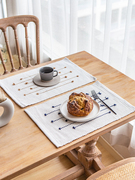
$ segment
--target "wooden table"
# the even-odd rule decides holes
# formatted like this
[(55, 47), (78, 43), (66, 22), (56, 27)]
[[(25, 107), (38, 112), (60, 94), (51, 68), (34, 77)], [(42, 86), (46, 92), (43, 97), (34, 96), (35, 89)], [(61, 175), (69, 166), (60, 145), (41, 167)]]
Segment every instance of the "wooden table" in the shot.
[[(42, 132), (28, 116), (24, 111), (24, 109), (19, 107), (15, 102), (13, 102), (15, 107), (15, 112), (13, 117), (9, 124), (4, 127), (0, 128), (0, 179), (10, 179), (39, 165), (43, 164), (43, 163), (63, 154), (68, 152), (73, 149), (78, 147), (85, 143), (89, 142), (94, 139), (134, 119), (135, 119), (135, 112), (119, 120), (107, 125), (106, 126), (84, 136), (60, 148), (56, 148), (46, 136)], [(120, 72), (84, 51), (68, 56), (69, 59), (94, 76), (103, 84), (126, 100), (130, 103), (135, 106), (135, 81), (126, 76)], [(1, 79), (20, 73), (27, 71), (31, 69), (51, 63), (52, 62), (46, 62), (48, 63), (41, 64), (35, 67), (33, 67), (12, 73), (8, 75), (2, 76)], [(57, 61), (63, 58), (56, 60)]]

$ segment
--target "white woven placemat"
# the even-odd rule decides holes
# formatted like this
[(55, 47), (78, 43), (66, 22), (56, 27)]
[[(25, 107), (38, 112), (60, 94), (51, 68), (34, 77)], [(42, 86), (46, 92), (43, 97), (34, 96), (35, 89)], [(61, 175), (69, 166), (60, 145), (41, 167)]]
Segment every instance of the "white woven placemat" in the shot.
[(99, 103), (100, 107), (100, 111), (96, 118), (94, 118), (90, 121), (81, 123), (70, 121), (62, 116), (60, 112), (60, 105), (66, 100), (67, 100), (71, 92), (52, 99), (45, 102), (39, 105), (36, 105), (32, 107), (26, 109), (25, 111), (38, 126), (49, 139), (54, 143), (56, 147), (59, 147), (64, 145), (74, 140), (91, 132), (104, 126), (125, 116), (135, 111), (135, 107), (130, 104), (126, 101), (110, 90), (99, 82), (98, 81), (94, 83), (94, 84), (86, 86), (82, 88), (77, 89), (75, 92), (83, 92), (89, 94), (91, 97), (91, 90), (94, 90), (93, 89), (97, 92), (101, 99), (105, 101), (117, 114), (117, 116), (113, 113), (103, 104), (98, 100), (95, 100)]
[(92, 82), (96, 80), (96, 78), (91, 75), (69, 60), (69, 59), (65, 58), (63, 60), (53, 63), (47, 66), (55, 67), (56, 70), (58, 70), (60, 78), (60, 83), (54, 86), (48, 87), (40, 87), (36, 85), (33, 83), (33, 79), (39, 72), (39, 68), (32, 70), (13, 76), (4, 79), (0, 81), (1, 86), (7, 93), (19, 106), (24, 107), (47, 99), (60, 94), (68, 91), (86, 84)]

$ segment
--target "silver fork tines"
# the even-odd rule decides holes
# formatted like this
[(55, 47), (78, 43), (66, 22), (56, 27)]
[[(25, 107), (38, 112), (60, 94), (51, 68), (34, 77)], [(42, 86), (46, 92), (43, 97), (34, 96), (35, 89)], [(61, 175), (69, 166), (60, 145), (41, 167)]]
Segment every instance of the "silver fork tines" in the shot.
[(103, 100), (99, 98), (99, 97), (95, 91), (96, 90), (92, 90), (91, 92), (94, 99), (98, 99), (103, 103), (105, 103), (103, 104), (107, 106), (106, 107), (110, 109), (115, 115), (117, 113), (113, 111)]

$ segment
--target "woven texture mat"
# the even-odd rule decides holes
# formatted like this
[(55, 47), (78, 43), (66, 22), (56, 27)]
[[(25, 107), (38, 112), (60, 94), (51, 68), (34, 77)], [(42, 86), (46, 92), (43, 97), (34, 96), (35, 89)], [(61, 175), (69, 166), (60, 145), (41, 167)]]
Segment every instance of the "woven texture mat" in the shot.
[[(83, 121), (79, 122), (71, 121), (67, 117), (63, 117), (60, 111), (60, 107), (68, 98), (71, 93), (72, 92), (69, 92), (65, 94), (47, 101), (38, 105), (36, 105), (26, 109), (25, 111), (38, 126), (49, 139), (58, 147), (62, 146), (76, 139), (96, 130), (105, 126), (108, 124), (113, 122), (135, 111), (135, 107), (130, 104), (126, 101), (110, 90), (102, 84), (97, 81), (91, 85), (86, 86), (82, 88), (78, 88), (75, 92), (79, 93), (82, 92), (91, 96), (91, 90), (95, 90), (102, 100), (108, 104), (117, 114), (118, 115), (116, 115), (109, 110), (100, 100), (96, 100), (100, 107), (100, 111), (97, 115), (97, 116), (92, 118), (87, 121)], [(78, 119), (79, 121), (79, 116)]]
[(68, 59), (64, 58), (63, 60), (46, 65), (58, 70), (60, 78), (60, 82), (57, 85), (49, 87), (42, 87), (38, 86), (33, 83), (33, 78), (37, 75), (39, 74), (39, 69), (41, 68), (38, 68), (22, 73), (0, 80), (0, 84), (1, 86), (6, 92), (19, 106), (24, 107), (37, 103), (50, 98), (68, 91), (81, 86), (87, 84), (96, 80), (96, 78), (91, 75), (78, 66)]

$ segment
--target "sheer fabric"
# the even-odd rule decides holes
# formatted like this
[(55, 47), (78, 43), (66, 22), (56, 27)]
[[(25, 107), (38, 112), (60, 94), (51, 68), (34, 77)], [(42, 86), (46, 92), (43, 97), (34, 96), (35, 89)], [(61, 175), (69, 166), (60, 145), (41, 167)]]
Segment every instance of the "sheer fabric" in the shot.
[(130, 157), (131, 157), (135, 156), (135, 120), (130, 123), (128, 123), (118, 128), (117, 128), (110, 132), (102, 136), (110, 143), (108, 144), (111, 144), (117, 151), (118, 152), (125, 158)]
[[(12, 0), (10, 1), (6, 1), (7, 9), (7, 15), (8, 17), (18, 15), (34, 15), (38, 17), (40, 21), (40, 23), (42, 20), (41, 7), (41, 3), (40, 1), (32, 0), (26, 1), (28, 0)], [(35, 60), (35, 25), (34, 23), (30, 23), (28, 26), (28, 32), (29, 42), (30, 46), (31, 58), (33, 61), (34, 64)], [(21, 45), (21, 53), (24, 58), (26, 58), (25, 40), (25, 33), (24, 29), (22, 25), (20, 25), (17, 27), (18, 37), (19, 42)], [(40, 56), (41, 60), (40, 61), (42, 62), (50, 60), (49, 56), (45, 52), (43, 49), (43, 45), (42, 30), (42, 23), (41, 23), (40, 24)], [(8, 31), (10, 44), (12, 44), (12, 45), (11, 49), (14, 55), (15, 51), (12, 47), (15, 47), (15, 43), (13, 41), (12, 43), (12, 38), (13, 34), (12, 33), (12, 29), (9, 29)]]
[[(134, 66), (135, 68), (135, 0), (37, 0), (11, 0), (9, 1), (7, 0), (7, 8), (8, 16), (18, 15), (25, 14), (31, 14), (35, 15), (40, 19), (41, 53), (42, 61), (46, 60), (48, 55), (52, 60), (57, 58), (81, 51), (85, 50), (93, 55), (134, 79), (135, 79)], [(129, 123), (115, 130), (110, 133), (106, 134), (106, 138), (116, 149), (122, 153), (122, 148), (124, 147), (127, 153), (123, 156), (135, 156), (135, 129), (133, 124), (131, 125)], [(32, 36), (32, 28), (30, 33)], [(20, 30), (20, 36), (22, 34)], [(22, 47), (23, 49), (23, 42)]]

